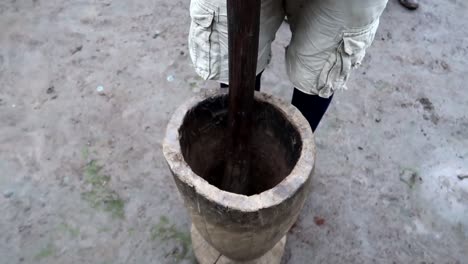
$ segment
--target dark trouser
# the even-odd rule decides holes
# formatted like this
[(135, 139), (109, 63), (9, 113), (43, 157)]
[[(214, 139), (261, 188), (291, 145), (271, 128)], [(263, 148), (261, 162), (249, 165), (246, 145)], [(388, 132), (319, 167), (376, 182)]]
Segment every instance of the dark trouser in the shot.
[[(323, 98), (317, 95), (313, 95), (307, 94), (303, 92), (296, 88), (294, 88), (292, 99), (292, 104), (297, 108), (298, 108), (303, 115), (308, 121), (313, 131), (315, 131), (321, 120), (327, 110), (330, 103), (333, 97), (333, 95), (329, 98)], [(255, 90), (260, 91), (261, 76), (263, 72), (262, 72), (257, 75), (256, 80)], [(221, 88), (228, 88), (229, 86), (225, 84), (221, 83)]]
[[(256, 77), (255, 87), (255, 91), (260, 91), (261, 79), (261, 77), (263, 73), (263, 71), (259, 73)], [(229, 86), (229, 85), (222, 83), (220, 85), (221, 88), (228, 88)]]

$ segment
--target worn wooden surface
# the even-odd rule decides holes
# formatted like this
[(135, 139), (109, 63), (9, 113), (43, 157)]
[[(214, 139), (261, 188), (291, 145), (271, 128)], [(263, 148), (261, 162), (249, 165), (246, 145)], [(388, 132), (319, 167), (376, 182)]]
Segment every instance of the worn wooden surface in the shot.
[[(214, 91), (205, 91), (185, 103), (175, 112), (168, 125), (167, 132), (163, 145), (164, 154), (170, 168), (179, 191), (191, 216), (194, 225), (206, 241), (224, 255), (236, 260), (247, 261), (259, 258), (276, 245), (293, 225), (303, 206), (310, 189), (310, 180), (315, 160), (315, 148), (314, 139), (310, 126), (298, 110), (291, 105), (267, 94), (259, 93), (255, 95), (256, 100), (270, 104), (291, 123), (300, 135), (302, 146), (299, 157), (292, 170), (282, 181), (271, 188), (256, 195), (248, 196), (223, 191), (211, 184), (195, 173), (190, 165), (194, 162), (188, 159), (189, 153), (181, 154), (190, 148), (190, 145), (182, 144), (180, 140), (188, 113), (194, 113), (196, 108), (206, 101), (215, 102), (226, 95), (218, 89)], [(205, 153), (201, 149), (199, 157), (206, 158)], [(293, 139), (290, 143), (299, 148), (300, 144), (294, 144)]]
[(198, 231), (194, 225), (192, 225), (191, 230), (191, 236), (193, 248), (196, 257), (199, 264), (280, 264), (283, 256), (286, 242), (286, 235), (269, 251), (259, 258), (252, 260), (239, 262), (231, 259), (223, 255), (208, 243), (202, 236)]
[(241, 194), (245, 194), (248, 188), (249, 180), (248, 176), (251, 162), (249, 149), (250, 145), (251, 123), (251, 114), (253, 105), (257, 62), (261, 0), (227, 0), (228, 17), (229, 51), (229, 107), (228, 128), (226, 138), (227, 142), (226, 161), (224, 177), (222, 184), (222, 188), (227, 191)]

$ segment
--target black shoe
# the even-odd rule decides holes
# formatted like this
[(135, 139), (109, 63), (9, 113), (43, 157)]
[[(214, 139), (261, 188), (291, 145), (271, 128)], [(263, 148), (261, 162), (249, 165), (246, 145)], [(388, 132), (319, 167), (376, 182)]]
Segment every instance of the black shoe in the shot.
[(400, 4), (410, 10), (414, 10), (418, 9), (419, 5), (418, 1), (416, 0), (399, 0)]

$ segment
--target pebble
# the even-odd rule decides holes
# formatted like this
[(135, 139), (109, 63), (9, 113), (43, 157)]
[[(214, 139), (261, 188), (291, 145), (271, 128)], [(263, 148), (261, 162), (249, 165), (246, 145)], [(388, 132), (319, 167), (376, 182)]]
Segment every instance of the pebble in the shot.
[(8, 199), (9, 198), (13, 196), (14, 195), (14, 191), (10, 190), (7, 190), (3, 192), (3, 196)]
[(156, 31), (153, 35), (153, 39), (155, 39), (160, 36), (161, 32), (160, 31)]
[(55, 87), (54, 86), (50, 86), (46, 91), (47, 94), (51, 94), (55, 92)]
[(168, 83), (169, 82), (173, 82), (175, 79), (174, 75), (168, 75), (167, 78)]
[(104, 87), (100, 85), (101, 86), (97, 86), (96, 91), (100, 93), (104, 92)]

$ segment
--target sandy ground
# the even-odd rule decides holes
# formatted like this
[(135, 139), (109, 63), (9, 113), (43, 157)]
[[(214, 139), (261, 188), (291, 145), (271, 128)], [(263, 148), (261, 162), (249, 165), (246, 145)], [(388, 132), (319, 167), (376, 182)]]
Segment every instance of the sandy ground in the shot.
[[(216, 86), (198, 79), (191, 67), (187, 49), (189, 0), (162, 1), (88, 0), (0, 0), (0, 263), (194, 263), (189, 236), (189, 219), (162, 155), (161, 144), (167, 122), (176, 107), (202, 88)], [(296, 225), (289, 235), (283, 263), (468, 263), (468, 179), (462, 180), (468, 173), (468, 91), (466, 84), (468, 73), (468, 2), (463, 0), (438, 1), (426, 0), (417, 12), (406, 11), (392, 0), (383, 16), (377, 37), (362, 67), (356, 70), (349, 83), (349, 90), (337, 93), (332, 106), (317, 134), (318, 156), (312, 192)], [(285, 74), (283, 55), (290, 35), (286, 23), (281, 27), (274, 45), (275, 57), (263, 76), (263, 90), (288, 100), (293, 92)]]

